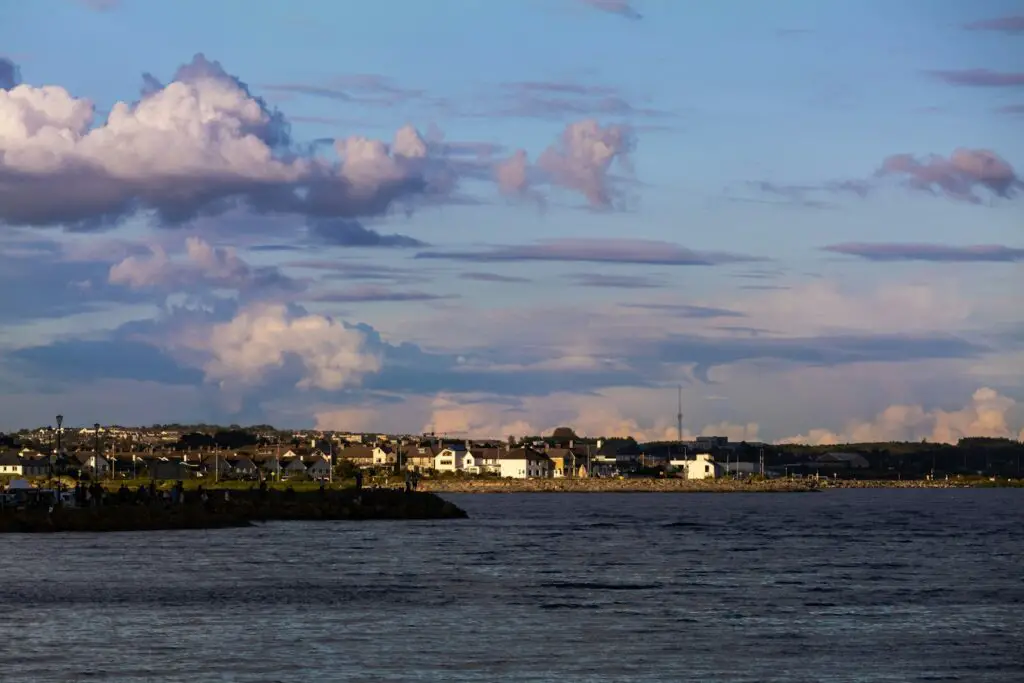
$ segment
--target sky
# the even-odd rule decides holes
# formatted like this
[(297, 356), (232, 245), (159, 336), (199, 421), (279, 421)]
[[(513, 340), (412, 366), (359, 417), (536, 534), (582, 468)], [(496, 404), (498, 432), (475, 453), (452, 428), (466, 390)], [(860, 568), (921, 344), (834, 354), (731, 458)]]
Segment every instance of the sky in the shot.
[(1024, 99), (1024, 1), (864, 1), (496, 0), (253, 3), (229, 0), (37, 0), (0, 6), (0, 430), (49, 425), (60, 412), (68, 425), (194, 422), (500, 438), (546, 433), (565, 424), (586, 435), (675, 440), (678, 393), (682, 389), (683, 438), (705, 433), (749, 441), (831, 443), (995, 436), (1024, 439)]

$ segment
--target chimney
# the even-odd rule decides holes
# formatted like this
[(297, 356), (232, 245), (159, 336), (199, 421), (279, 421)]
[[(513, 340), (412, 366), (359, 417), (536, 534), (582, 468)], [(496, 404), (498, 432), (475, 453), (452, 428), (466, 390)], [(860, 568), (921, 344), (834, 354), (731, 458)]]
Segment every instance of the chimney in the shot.
[(574, 440), (572, 439), (569, 440), (569, 446), (568, 444), (569, 449), (573, 449), (574, 445)]

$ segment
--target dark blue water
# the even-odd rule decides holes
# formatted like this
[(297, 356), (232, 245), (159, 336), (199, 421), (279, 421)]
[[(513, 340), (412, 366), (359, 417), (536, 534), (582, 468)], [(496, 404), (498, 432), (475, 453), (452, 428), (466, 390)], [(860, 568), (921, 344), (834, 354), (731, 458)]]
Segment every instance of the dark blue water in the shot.
[(550, 494), (452, 496), (473, 518), (451, 522), (276, 523), (253, 529), (129, 534), (0, 537), (0, 681), (748, 681), (1024, 681), (1024, 490), (855, 490), (805, 494)]

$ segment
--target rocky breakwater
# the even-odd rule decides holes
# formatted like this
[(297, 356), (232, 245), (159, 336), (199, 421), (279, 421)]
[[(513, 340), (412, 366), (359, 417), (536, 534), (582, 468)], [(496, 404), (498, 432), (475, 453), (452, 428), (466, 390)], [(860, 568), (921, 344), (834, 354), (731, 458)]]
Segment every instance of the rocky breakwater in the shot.
[(670, 477), (666, 478), (579, 478), (539, 479), (422, 479), (419, 487), (426, 491), (457, 493), (500, 493), (555, 492), (576, 493), (599, 492), (663, 492), (667, 493), (700, 492), (802, 492), (818, 490), (818, 484), (812, 480), (779, 480), (727, 479), (689, 480)]
[(259, 522), (285, 520), (431, 520), (466, 518), (466, 511), (432, 493), (384, 489), (346, 489), (297, 493), (289, 491), (269, 491), (227, 492), (212, 490), (206, 492), (205, 501), (200, 493), (188, 492), (183, 503), (170, 503), (162, 500), (121, 502), (112, 499), (99, 506), (81, 508), (58, 506), (54, 507), (10, 508), (0, 510), (0, 533), (36, 533), (73, 531), (90, 532), (228, 528), (249, 526)]

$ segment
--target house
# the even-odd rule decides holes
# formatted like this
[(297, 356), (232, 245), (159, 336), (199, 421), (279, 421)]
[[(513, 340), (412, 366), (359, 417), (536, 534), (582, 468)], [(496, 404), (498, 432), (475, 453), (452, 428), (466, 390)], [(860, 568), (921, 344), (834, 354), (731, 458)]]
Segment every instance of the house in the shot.
[(232, 475), (236, 477), (246, 479), (258, 476), (258, 469), (255, 463), (248, 456), (235, 456), (227, 459), (230, 466)]
[(698, 480), (718, 477), (720, 466), (716, 463), (711, 455), (707, 453), (700, 453), (695, 455), (693, 459), (679, 460), (673, 460), (669, 463), (671, 467), (678, 469), (683, 476), (689, 480)]
[(102, 455), (91, 453), (78, 453), (77, 457), (82, 470), (88, 472), (94, 476), (104, 476), (110, 472), (110, 461)]
[(188, 470), (182, 461), (161, 456), (162, 457), (151, 457), (141, 458), (140, 461), (148, 471), (149, 478), (157, 480), (180, 480), (188, 477)]
[(434, 459), (437, 452), (431, 444), (427, 443), (422, 443), (415, 445), (408, 445), (402, 448), (402, 461), (406, 468), (415, 471), (422, 471), (434, 468)]
[(51, 465), (46, 457), (34, 454), (22, 454), (23, 475), (27, 477), (37, 477), (48, 476), (51, 472)]
[[(481, 447), (473, 446), (467, 453), (463, 459), (464, 467), (467, 471), (477, 474), (498, 474), (500, 471), (500, 459), (503, 449), (491, 446), (485, 446)], [(472, 469), (466, 469), (470, 466)]]
[(267, 476), (279, 479), (281, 477), (283, 470), (282, 463), (278, 458), (272, 457), (264, 460), (262, 464), (262, 469), (267, 475)]
[(14, 451), (8, 451), (0, 455), (0, 475), (15, 475), (20, 476), (24, 475), (24, 463), (22, 458)]
[(232, 474), (232, 468), (228, 458), (223, 454), (207, 455), (202, 462), (201, 468), (207, 476), (222, 478), (226, 478)]
[(553, 467), (550, 459), (545, 454), (526, 446), (525, 448), (517, 448), (502, 454), (499, 460), (500, 476), (520, 479), (531, 478), (548, 478), (552, 476)]
[(575, 469), (575, 464), (576, 454), (570, 448), (551, 448), (547, 450), (547, 455), (552, 462), (553, 472), (553, 476), (557, 478), (573, 476)]
[(331, 474), (331, 467), (329, 459), (322, 454), (312, 457), (306, 465), (306, 473), (315, 480), (320, 480), (330, 478)]
[(439, 451), (434, 458), (433, 469), (439, 472), (452, 472), (461, 471), (467, 451), (465, 444), (453, 444)]
[(397, 461), (397, 449), (386, 444), (382, 444), (372, 448), (372, 464), (377, 467), (384, 466), (394, 466)]
[(338, 457), (349, 460), (359, 467), (363, 468), (372, 466), (374, 461), (374, 452), (370, 447), (363, 445), (351, 445), (338, 450)]
[(303, 477), (307, 476), (307, 467), (301, 458), (296, 457), (286, 463), (283, 469), (284, 476), (289, 477)]

